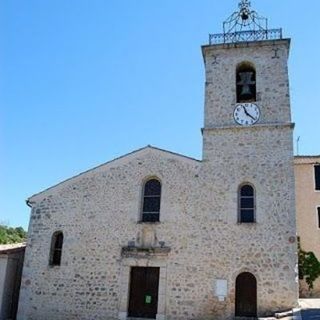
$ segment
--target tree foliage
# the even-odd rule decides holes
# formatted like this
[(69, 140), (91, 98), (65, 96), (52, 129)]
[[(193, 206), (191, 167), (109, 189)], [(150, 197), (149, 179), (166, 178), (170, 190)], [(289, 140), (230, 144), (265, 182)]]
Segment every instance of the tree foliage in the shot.
[(312, 290), (314, 281), (320, 276), (320, 263), (317, 258), (313, 252), (307, 252), (301, 249), (300, 241), (298, 241), (298, 245), (299, 271), (299, 278), (301, 279), (305, 279), (305, 280), (309, 287), (309, 290)]
[(0, 225), (0, 244), (5, 244), (20, 243), (26, 241), (27, 234), (25, 230), (21, 227), (14, 228), (3, 225)]

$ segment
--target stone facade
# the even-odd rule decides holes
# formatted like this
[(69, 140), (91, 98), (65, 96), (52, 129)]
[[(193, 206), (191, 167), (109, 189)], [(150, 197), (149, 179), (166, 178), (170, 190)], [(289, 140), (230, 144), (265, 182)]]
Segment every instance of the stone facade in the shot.
[[(203, 131), (203, 160), (199, 161), (149, 146), (84, 173), (31, 197), (28, 202), (32, 208), (19, 309), (18, 320), (63, 319), (127, 319), (130, 285), (130, 269), (135, 266), (160, 268), (157, 319), (178, 320), (204, 319), (227, 320), (234, 318), (236, 294), (235, 285), (237, 276), (243, 272), (250, 272), (257, 280), (257, 311), (260, 316), (295, 307), (297, 299), (296, 265), (297, 261), (292, 136), (288, 82), (287, 62), (289, 47), (289, 40), (251, 42), (240, 45), (216, 45), (203, 47), (206, 71), (205, 124)], [(238, 63), (249, 60), (257, 70), (257, 102), (260, 106), (262, 115), (258, 123), (251, 127), (241, 127), (235, 124), (232, 117), (235, 104), (235, 71)], [(158, 177), (162, 185), (160, 223), (140, 223), (143, 184), (149, 177)], [(238, 223), (238, 187), (245, 182), (253, 184), (256, 195), (255, 223)], [(64, 240), (61, 265), (52, 267), (48, 265), (52, 234), (58, 230), (64, 232)], [(217, 293), (218, 279), (227, 284), (225, 296)], [(278, 58), (274, 58), (274, 48), (278, 49)]]
[[(297, 233), (300, 239), (301, 248), (305, 251), (310, 251), (314, 253), (320, 261), (320, 250), (319, 246), (320, 240), (320, 234), (318, 210), (320, 206), (320, 191), (315, 190), (315, 185), (314, 166), (320, 164), (320, 156), (297, 156), (295, 159), (295, 164), (296, 194), (297, 231)], [(320, 297), (320, 279), (317, 279), (314, 284), (314, 288), (310, 291), (305, 281), (300, 281), (300, 297)]]

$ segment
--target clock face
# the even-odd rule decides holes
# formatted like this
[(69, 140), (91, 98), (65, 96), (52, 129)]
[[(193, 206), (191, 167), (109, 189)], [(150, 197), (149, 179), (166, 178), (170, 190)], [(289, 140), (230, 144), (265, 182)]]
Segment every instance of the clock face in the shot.
[(259, 108), (256, 104), (252, 103), (240, 103), (235, 107), (234, 114), (234, 120), (239, 124), (245, 126), (249, 126), (254, 124), (259, 120), (260, 116), (260, 110)]

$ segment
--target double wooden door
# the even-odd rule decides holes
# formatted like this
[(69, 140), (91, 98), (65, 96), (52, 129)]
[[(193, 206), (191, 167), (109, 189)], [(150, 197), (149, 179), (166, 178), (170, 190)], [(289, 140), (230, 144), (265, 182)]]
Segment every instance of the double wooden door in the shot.
[(155, 319), (157, 314), (158, 302), (159, 277), (160, 269), (155, 267), (133, 267), (131, 270), (130, 293), (129, 301), (128, 316), (131, 317), (144, 318)]

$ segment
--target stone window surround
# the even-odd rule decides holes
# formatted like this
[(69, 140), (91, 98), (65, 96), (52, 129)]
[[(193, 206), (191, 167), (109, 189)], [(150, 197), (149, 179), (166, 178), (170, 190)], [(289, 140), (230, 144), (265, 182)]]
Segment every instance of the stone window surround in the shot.
[[(140, 199), (138, 211), (138, 214), (136, 222), (139, 223), (154, 224), (161, 223), (161, 204), (162, 200), (163, 188), (162, 177), (159, 176), (161, 175), (150, 174), (152, 175), (146, 175), (140, 182)], [(159, 221), (153, 222), (151, 222), (143, 221), (142, 217), (143, 213), (144, 193), (144, 188), (146, 183), (150, 180), (152, 180), (153, 179), (157, 180), (160, 182), (161, 186), (160, 205), (159, 217)]]
[[(48, 264), (50, 268), (60, 267), (61, 265), (62, 259), (62, 255), (64, 240), (65, 236), (62, 230), (58, 229), (52, 233), (50, 246), (49, 257), (49, 264)], [(58, 237), (61, 237), (61, 247), (57, 247), (58, 243), (57, 242)], [(55, 257), (57, 253), (58, 250), (60, 252), (59, 255), (58, 261), (56, 261), (57, 257)]]
[[(257, 206), (256, 189), (253, 183), (246, 181), (244, 182), (242, 182), (238, 187), (238, 192), (237, 190), (238, 195), (237, 208), (237, 224), (242, 225), (252, 225), (257, 223)], [(247, 186), (245, 185), (251, 186), (253, 189), (254, 209), (254, 221), (252, 222), (241, 222), (241, 203), (240, 205), (241, 197), (241, 190), (243, 186)]]
[(145, 258), (141, 259), (129, 258), (124, 258), (122, 262), (120, 279), (121, 283), (120, 288), (120, 302), (118, 316), (119, 320), (128, 320), (128, 312), (130, 289), (130, 276), (132, 267), (159, 267), (160, 269), (159, 281), (158, 302), (158, 311), (156, 316), (156, 320), (166, 320), (166, 287), (167, 267), (167, 263), (162, 259), (151, 259)]
[[(160, 179), (156, 176), (149, 176), (146, 180), (146, 177), (143, 181), (142, 194), (141, 204), (140, 215), (140, 222), (147, 222), (151, 223), (160, 222), (160, 215), (161, 205), (162, 187), (162, 183)], [(156, 213), (158, 218), (156, 221), (152, 221), (144, 220), (144, 214), (145, 214), (144, 210), (144, 206), (146, 199), (147, 198), (151, 196), (147, 195), (146, 194), (146, 187), (148, 182), (153, 181), (153, 180), (157, 181), (160, 185), (160, 194), (158, 195), (154, 195), (151, 197), (159, 197), (160, 201), (159, 206), (159, 211)]]
[[(242, 61), (237, 64), (236, 71), (236, 96), (235, 94), (236, 99), (236, 103), (240, 103), (251, 102), (255, 102), (258, 100), (257, 95), (258, 95), (257, 88), (257, 73), (255, 65), (253, 62), (246, 60), (247, 61)], [(238, 95), (238, 89), (239, 85), (237, 81), (239, 70), (244, 69), (242, 68), (252, 71), (254, 75), (255, 82), (254, 86), (255, 90), (254, 99), (249, 99), (242, 101)]]

